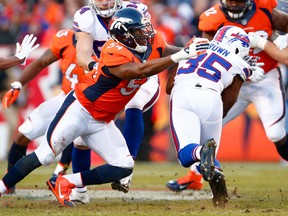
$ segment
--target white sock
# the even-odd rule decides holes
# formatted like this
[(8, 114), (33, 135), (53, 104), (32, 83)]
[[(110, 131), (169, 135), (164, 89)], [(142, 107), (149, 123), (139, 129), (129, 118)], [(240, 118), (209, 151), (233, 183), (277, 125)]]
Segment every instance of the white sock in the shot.
[(61, 172), (64, 171), (64, 168), (62, 164), (60, 163), (58, 163), (54, 171), (54, 174), (57, 175)]
[(74, 173), (76, 174), (63, 175), (64, 179), (65, 178), (70, 182), (74, 184), (75, 184), (76, 187), (82, 187), (84, 186), (82, 182), (82, 179), (80, 173)]
[(7, 188), (2, 180), (0, 182), (0, 194), (2, 194), (6, 192), (7, 192)]

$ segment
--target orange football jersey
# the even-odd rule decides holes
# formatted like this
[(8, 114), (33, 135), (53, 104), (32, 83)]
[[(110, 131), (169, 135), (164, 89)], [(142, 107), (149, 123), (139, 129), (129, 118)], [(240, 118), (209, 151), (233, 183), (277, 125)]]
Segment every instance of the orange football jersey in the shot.
[[(258, 31), (265, 36), (270, 37), (272, 33), (272, 28), (271, 17), (272, 11), (277, 5), (277, 0), (254, 0), (255, 4), (256, 4), (256, 8), (255, 12), (251, 18), (247, 20), (247, 23), (239, 21), (240, 22), (232, 22), (227, 19), (225, 15), (220, 8), (220, 4), (215, 5), (201, 14), (198, 27), (200, 31), (213, 33), (217, 31), (220, 27), (228, 25), (232, 25), (237, 26), (241, 28), (247, 32), (254, 32)], [(262, 50), (255, 48), (257, 49), (251, 49), (250, 54), (252, 56), (259, 56), (260, 58), (259, 62), (264, 62), (265, 64), (262, 68), (267, 72), (276, 67), (277, 67), (278, 63)]]
[(60, 64), (61, 70), (63, 74), (62, 83), (62, 89), (65, 93), (66, 94), (73, 89), (74, 89), (76, 83), (81, 82), (85, 74), (85, 70), (76, 64), (76, 42), (74, 31), (70, 30), (59, 30), (53, 37), (50, 45), (50, 49), (55, 56), (59, 59), (60, 59)]
[[(96, 120), (108, 122), (114, 119), (119, 112), (124, 109), (125, 105), (129, 102), (139, 89), (141, 85), (147, 81), (147, 78), (126, 80), (120, 78), (110, 73), (108, 67), (115, 66), (131, 62), (141, 63), (141, 59), (136, 56), (136, 54), (121, 44), (109, 39), (102, 48), (98, 66), (97, 68), (86, 74), (82, 83), (78, 83), (75, 87), (75, 92), (77, 97), (80, 102), (90, 113)], [(149, 60), (161, 57), (163, 51), (166, 47), (166, 43), (160, 33), (156, 33), (152, 47), (152, 51), (147, 59)]]

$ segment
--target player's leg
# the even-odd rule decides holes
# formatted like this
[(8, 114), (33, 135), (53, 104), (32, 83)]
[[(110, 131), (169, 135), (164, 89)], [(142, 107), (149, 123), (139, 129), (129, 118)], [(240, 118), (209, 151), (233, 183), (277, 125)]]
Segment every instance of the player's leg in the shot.
[[(125, 107), (125, 120), (123, 132), (123, 135), (126, 141), (129, 150), (134, 159), (136, 158), (143, 138), (144, 132), (144, 128), (143, 113), (149, 109), (155, 104), (158, 99), (160, 94), (160, 90), (158, 76), (154, 75), (154, 76), (150, 77), (148, 81), (140, 87), (140, 88), (133, 98), (129, 102)], [(121, 191), (125, 193), (129, 191), (131, 184), (133, 174), (132, 174), (126, 178), (121, 180), (118, 182), (113, 182), (111, 185), (112, 189)]]
[[(54, 193), (60, 203), (65, 206), (73, 206), (73, 204), (69, 198), (72, 189), (76, 187), (80, 187), (88, 185), (102, 184), (117, 181), (131, 174), (134, 166), (134, 161), (128, 150), (125, 140), (119, 129), (115, 125), (113, 121), (112, 121), (107, 124), (97, 121), (90, 121), (89, 127), (87, 130), (89, 134), (82, 137), (84, 142), (94, 151), (105, 160), (107, 164), (97, 167), (91, 170), (78, 173), (61, 176), (58, 176), (55, 182), (55, 190), (58, 194)], [(93, 129), (95, 132), (91, 133)], [(60, 192), (56, 191), (60, 190)]]
[(57, 165), (52, 175), (53, 176), (57, 176), (59, 173), (64, 174), (65, 174), (69, 167), (70, 163), (72, 160), (72, 155), (73, 147), (74, 143), (71, 143), (65, 148), (61, 155), (61, 157), (57, 164)]
[(265, 79), (258, 83), (253, 85), (255, 87), (256, 86), (258, 90), (257, 93), (251, 95), (254, 104), (261, 120), (263, 124), (268, 139), (274, 143), (279, 154), (284, 160), (288, 160), (288, 142), (287, 133), (285, 129), (285, 92), (281, 74), (277, 69), (273, 69), (273, 70), (266, 74)]
[(61, 93), (57, 96), (40, 104), (35, 110), (31, 112), (27, 120), (18, 128), (18, 132), (8, 154), (8, 164), (7, 171), (16, 164), (16, 162), (26, 155), (27, 148), (30, 142), (35, 139), (45, 134), (45, 131), (63, 102), (65, 95)]
[[(91, 151), (89, 147), (85, 144), (81, 137), (79, 137), (73, 142), (75, 143), (72, 152), (72, 167), (73, 173), (76, 173), (84, 171), (90, 170), (91, 158)], [(81, 187), (76, 187), (76, 188), (72, 190), (72, 192), (70, 196), (70, 200), (74, 202), (79, 202), (85, 204), (89, 202), (89, 197), (87, 192), (87, 188), (88, 187), (85, 186)], [(85, 158), (85, 160), (82, 159)]]

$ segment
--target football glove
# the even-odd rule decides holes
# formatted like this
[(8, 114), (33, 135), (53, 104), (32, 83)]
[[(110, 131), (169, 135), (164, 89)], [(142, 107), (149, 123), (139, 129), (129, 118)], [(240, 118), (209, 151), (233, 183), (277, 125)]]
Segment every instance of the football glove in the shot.
[(249, 32), (248, 35), (250, 41), (251, 47), (252, 48), (259, 48), (263, 50), (264, 50), (264, 48), (267, 42), (268, 41), (259, 34), (256, 33), (258, 32)]
[(257, 61), (261, 58), (258, 56), (246, 56), (248, 57), (244, 59), (250, 66), (254, 66), (261, 67), (265, 65), (265, 63), (263, 62), (259, 62)]
[(186, 47), (182, 49), (178, 52), (172, 55), (171, 56), (172, 61), (176, 63), (177, 63), (182, 60), (188, 59), (189, 58), (194, 57), (201, 54), (206, 52), (206, 51), (209, 47), (209, 40), (205, 38), (194, 38), (191, 43)]
[(276, 38), (277, 39), (272, 42), (281, 50), (285, 49), (288, 45), (288, 34), (284, 34), (286, 35), (280, 35)]
[(251, 71), (251, 75), (248, 77), (248, 81), (249, 80), (253, 82), (257, 82), (262, 80), (265, 76), (264, 70), (260, 67), (256, 66), (252, 66), (250, 67)]
[(15, 56), (22, 61), (21, 65), (25, 65), (26, 64), (26, 60), (31, 52), (40, 46), (38, 45), (40, 44), (35, 44), (37, 45), (33, 46), (35, 42), (37, 39), (38, 38), (33, 36), (35, 35), (31, 34), (30, 35), (26, 35), (23, 40), (21, 46), (19, 42), (16, 43), (16, 52)]
[(22, 89), (22, 84), (19, 82), (13, 82), (12, 84), (11, 82), (11, 87), (12, 87), (8, 92), (7, 91), (3, 97), (2, 102), (2, 107), (5, 109), (10, 107), (10, 105), (14, 103), (18, 97), (19, 94), (21, 89)]

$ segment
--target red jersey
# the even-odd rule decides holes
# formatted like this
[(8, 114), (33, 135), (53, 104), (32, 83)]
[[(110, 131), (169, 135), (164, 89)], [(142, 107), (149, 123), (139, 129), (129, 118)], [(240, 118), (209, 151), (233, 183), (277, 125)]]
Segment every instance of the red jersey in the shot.
[[(241, 22), (233, 22), (227, 19), (227, 18), (220, 8), (220, 4), (217, 4), (204, 12), (200, 16), (199, 24), (198, 29), (204, 32), (216, 33), (219, 28), (223, 26), (230, 25), (238, 26), (247, 32), (254, 32), (259, 31), (266, 39), (271, 36), (272, 32), (272, 28), (271, 17), (272, 11), (277, 5), (277, 0), (254, 0), (256, 7), (255, 12), (251, 18), (247, 20), (247, 24), (244, 22), (242, 25)], [(278, 63), (267, 54), (263, 51), (257, 48), (250, 50), (250, 56), (259, 56), (260, 58), (259, 62), (264, 62), (265, 64), (263, 67), (264, 71), (267, 72), (276, 67), (277, 67)]]
[[(77, 98), (80, 102), (90, 113), (94, 118), (100, 121), (110, 122), (118, 114), (133, 97), (139, 89), (141, 85), (147, 81), (147, 78), (126, 80), (120, 78), (110, 73), (108, 67), (120, 65), (131, 62), (141, 63), (141, 61), (136, 54), (120, 43), (117, 43), (111, 39), (106, 42), (102, 48), (98, 66), (98, 68), (93, 70), (86, 75), (85, 75), (83, 83), (78, 83), (75, 87), (75, 91)], [(147, 59), (149, 60), (159, 58), (162, 56), (162, 52), (166, 47), (166, 43), (160, 33), (156, 33), (152, 47), (152, 51)]]
[(62, 83), (62, 87), (61, 87), (65, 94), (66, 94), (73, 89), (74, 89), (76, 83), (81, 82), (85, 74), (85, 70), (79, 66), (77, 66), (76, 55), (76, 46), (75, 48), (76, 41), (74, 31), (70, 30), (59, 30), (53, 37), (50, 45), (50, 49), (55, 56), (59, 59), (61, 59), (60, 64), (61, 70), (63, 74)]

